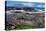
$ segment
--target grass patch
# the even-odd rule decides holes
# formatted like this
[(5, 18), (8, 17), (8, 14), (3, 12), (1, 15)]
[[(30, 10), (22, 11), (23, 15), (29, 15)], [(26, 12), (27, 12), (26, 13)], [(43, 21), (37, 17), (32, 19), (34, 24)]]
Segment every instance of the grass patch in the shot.
[(17, 24), (16, 27), (16, 29), (25, 29), (32, 28), (34, 27), (30, 24)]

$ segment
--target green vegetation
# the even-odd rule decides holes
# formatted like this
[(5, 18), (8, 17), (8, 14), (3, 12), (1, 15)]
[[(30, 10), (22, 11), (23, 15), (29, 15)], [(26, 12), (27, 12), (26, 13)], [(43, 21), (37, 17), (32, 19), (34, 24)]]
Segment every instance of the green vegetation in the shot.
[(27, 24), (23, 23), (25, 24), (18, 24), (16, 25), (16, 29), (25, 29), (32, 28), (34, 27), (30, 24)]

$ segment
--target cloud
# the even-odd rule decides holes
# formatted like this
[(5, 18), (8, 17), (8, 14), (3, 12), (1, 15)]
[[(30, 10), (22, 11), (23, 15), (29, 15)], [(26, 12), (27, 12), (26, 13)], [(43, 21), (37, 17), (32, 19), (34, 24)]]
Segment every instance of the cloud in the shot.
[(38, 5), (35, 7), (44, 7), (44, 5)]
[(37, 5), (37, 7), (42, 7), (42, 5)]
[(35, 5), (31, 3), (21, 3), (25, 6), (30, 6), (28, 7), (33, 6)]
[(42, 3), (26, 3), (19, 1), (21, 2), (15, 1), (8, 1), (7, 6), (11, 6), (22, 7), (44, 7), (44, 4)]

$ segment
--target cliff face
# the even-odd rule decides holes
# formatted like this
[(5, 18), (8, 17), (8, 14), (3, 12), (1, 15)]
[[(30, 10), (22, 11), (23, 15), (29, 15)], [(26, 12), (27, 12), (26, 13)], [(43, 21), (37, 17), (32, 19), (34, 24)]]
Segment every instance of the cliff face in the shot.
[[(44, 19), (44, 15), (45, 17), (44, 13), (43, 13), (31, 14), (32, 15), (28, 14), (25, 14), (21, 13), (18, 17), (17, 14), (6, 14), (6, 30), (7, 28), (7, 27), (11, 25), (12, 28), (12, 26), (15, 27), (10, 29), (14, 29), (17, 25), (17, 24), (21, 24), (25, 23), (32, 24), (33, 27), (36, 28), (43, 28), (44, 26), (44, 21), (45, 23)], [(21, 14), (22, 14), (22, 15), (21, 16)]]

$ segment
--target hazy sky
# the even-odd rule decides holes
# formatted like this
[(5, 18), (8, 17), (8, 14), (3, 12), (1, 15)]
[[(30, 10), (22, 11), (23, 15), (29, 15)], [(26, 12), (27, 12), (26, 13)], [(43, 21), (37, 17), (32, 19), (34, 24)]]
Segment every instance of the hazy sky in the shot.
[(7, 6), (11, 6), (22, 7), (44, 7), (44, 3), (34, 3), (28, 2), (30, 3), (26, 3), (19, 1), (7, 1)]
[(40, 2), (44, 3), (45, 0), (5, 0), (8, 1), (22, 1), (33, 2)]

